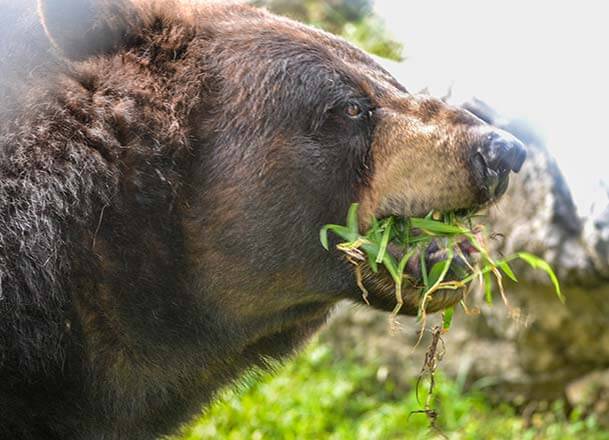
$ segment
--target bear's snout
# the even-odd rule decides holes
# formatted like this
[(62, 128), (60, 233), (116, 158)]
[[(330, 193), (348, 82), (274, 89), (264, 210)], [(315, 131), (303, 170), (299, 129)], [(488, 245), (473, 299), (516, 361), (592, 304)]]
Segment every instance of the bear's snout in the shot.
[(501, 130), (495, 130), (484, 137), (484, 140), (479, 147), (474, 150), (471, 159), (471, 164), (475, 181), (481, 187), (481, 203), (492, 201), (500, 197), (506, 192), (509, 182), (509, 176), (511, 172), (519, 172), (526, 158), (527, 153), (524, 145), (520, 141), (510, 134)]

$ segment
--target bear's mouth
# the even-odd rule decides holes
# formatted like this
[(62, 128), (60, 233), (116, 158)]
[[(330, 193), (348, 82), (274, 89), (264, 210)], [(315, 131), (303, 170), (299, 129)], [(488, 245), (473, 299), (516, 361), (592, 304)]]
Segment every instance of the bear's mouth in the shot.
[[(457, 243), (453, 244), (451, 249), (447, 239), (443, 238), (433, 239), (428, 246), (414, 252), (407, 264), (404, 272), (413, 287), (418, 288), (424, 288), (423, 271), (427, 271), (438, 263), (445, 261), (449, 258), (449, 253), (452, 254), (452, 258), (451, 265), (446, 276), (446, 280), (461, 279), (466, 276), (476, 263), (480, 252), (471, 244), (467, 238), (463, 237)], [(387, 251), (398, 261), (403, 258), (405, 253), (403, 249), (391, 242), (387, 247)]]
[[(431, 281), (428, 279), (440, 263), (451, 261), (443, 275), (443, 282), (460, 281), (475, 271), (474, 267), (478, 264), (480, 257), (480, 251), (471, 243), (471, 238), (464, 235), (447, 238), (440, 236), (429, 239), (411, 251), (395, 242), (390, 242), (387, 246), (386, 252), (395, 260), (400, 262), (408, 252), (409, 256), (403, 272), (401, 295), (403, 303), (398, 309), (399, 314), (414, 315), (420, 314), (425, 290), (429, 289)], [(369, 261), (361, 261), (362, 284), (360, 288), (366, 294), (364, 301), (373, 307), (388, 311), (396, 311), (397, 299), (396, 294), (395, 281), (384, 267), (379, 267), (375, 272), (370, 266)], [(438, 289), (424, 301), (425, 312), (433, 313), (450, 307), (462, 300), (466, 289)], [(459, 222), (463, 222), (474, 214), (470, 211), (466, 214), (458, 216)], [(418, 235), (424, 233), (413, 228), (412, 233), (416, 241)], [(393, 216), (398, 221), (407, 221), (402, 217)]]

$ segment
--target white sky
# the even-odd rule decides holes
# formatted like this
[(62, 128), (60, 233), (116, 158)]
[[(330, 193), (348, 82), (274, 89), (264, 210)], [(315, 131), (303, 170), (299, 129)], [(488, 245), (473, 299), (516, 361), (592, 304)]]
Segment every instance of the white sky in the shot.
[(415, 90), (424, 83), (430, 83), (432, 92), (444, 90), (453, 82), (457, 93), (478, 96), (508, 115), (525, 117), (541, 130), (567, 178), (579, 205), (584, 209), (596, 199), (592, 193), (601, 178), (609, 182), (609, 2), (588, 0), (570, 1), (537, 1), (513, 0), (503, 1), (461, 0), (457, 1), (415, 0), (376, 0), (376, 8), (395, 37), (405, 43), (405, 54), (408, 60), (403, 71), (396, 73), (404, 85)]

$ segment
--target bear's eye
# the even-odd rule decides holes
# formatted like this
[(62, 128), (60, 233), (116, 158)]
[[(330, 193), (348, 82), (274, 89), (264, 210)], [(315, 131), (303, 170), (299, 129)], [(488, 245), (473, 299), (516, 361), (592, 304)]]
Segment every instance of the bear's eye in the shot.
[(356, 103), (349, 103), (345, 108), (345, 112), (349, 117), (353, 118), (357, 118), (361, 116), (363, 112), (361, 106)]

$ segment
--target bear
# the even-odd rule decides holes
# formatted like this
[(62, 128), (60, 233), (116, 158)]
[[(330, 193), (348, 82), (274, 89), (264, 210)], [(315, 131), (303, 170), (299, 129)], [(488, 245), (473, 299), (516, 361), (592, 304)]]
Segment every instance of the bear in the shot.
[[(151, 0), (25, 0), (24, 14), (37, 14), (31, 31), (2, 31), (18, 41), (2, 46), (0, 149), (0, 429), (6, 439), (151, 439), (171, 434), (211, 402), (220, 389), (235, 382), (244, 373), (288, 358), (324, 323), (336, 302), (346, 299), (364, 304), (351, 265), (337, 250), (326, 252), (318, 241), (322, 225), (341, 222), (353, 201), (360, 203), (360, 227), (365, 228), (373, 216), (421, 216), (432, 210), (474, 209), (495, 202), (506, 190), (510, 174), (519, 170), (527, 154), (519, 140), (466, 112), (430, 97), (411, 93), (367, 54), (335, 36), (248, 5)], [(390, 274), (364, 270), (369, 305), (389, 312), (396, 306)], [(460, 301), (460, 292), (440, 291), (426, 305), (430, 313)], [(402, 314), (415, 314), (420, 300), (416, 290), (404, 290)]]

